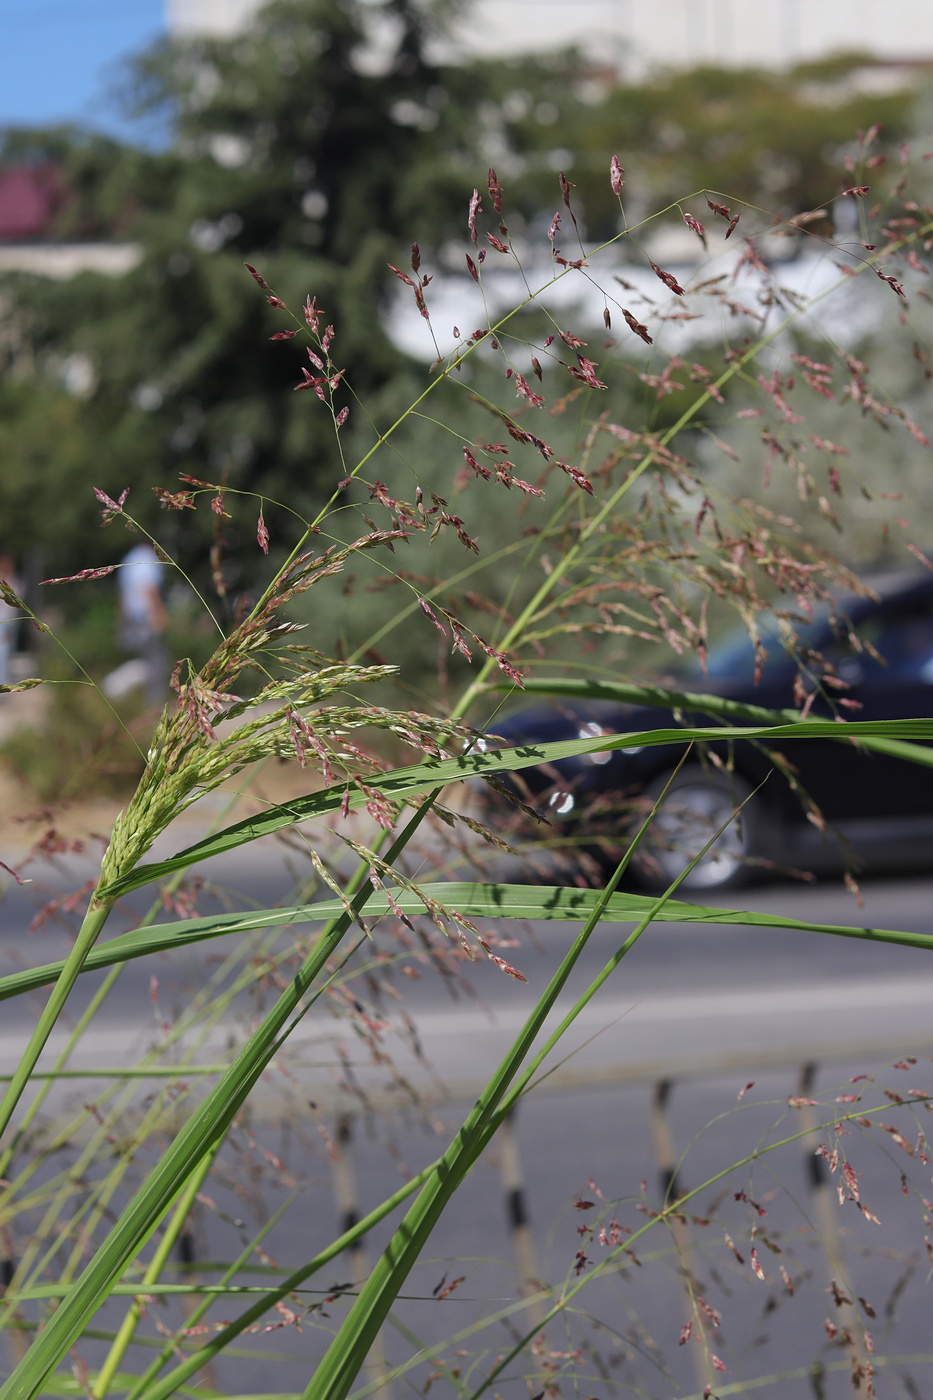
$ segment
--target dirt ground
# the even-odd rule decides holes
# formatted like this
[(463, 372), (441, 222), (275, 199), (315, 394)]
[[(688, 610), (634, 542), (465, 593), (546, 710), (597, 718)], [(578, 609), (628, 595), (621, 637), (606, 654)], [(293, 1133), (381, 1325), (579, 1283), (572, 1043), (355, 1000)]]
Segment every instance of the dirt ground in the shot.
[[(114, 819), (130, 795), (131, 789), (121, 798), (96, 795), (60, 803), (42, 802), (20, 779), (9, 762), (0, 753), (0, 862), (14, 870), (39, 841), (68, 844), (80, 841), (104, 851)], [(164, 838), (172, 850), (194, 843), (212, 829), (222, 827), (321, 788), (320, 773), (313, 767), (302, 768), (296, 761), (271, 758), (244, 770), (218, 789), (203, 796), (191, 809), (178, 818)], [(40, 726), (46, 718), (47, 692), (42, 686), (27, 691), (0, 695), (0, 744), (19, 728)], [(365, 843), (376, 838), (378, 829), (373, 819), (359, 811), (345, 822), (335, 813), (317, 828), (329, 847), (333, 838), (325, 837), (322, 828), (345, 830), (348, 836)], [(446, 804), (459, 809), (465, 797), (456, 786), (445, 797)], [(312, 822), (303, 827), (307, 835), (316, 826)], [(255, 708), (247, 716), (254, 719), (258, 712)]]
[[(86, 839), (89, 835), (101, 836), (108, 832), (125, 799), (95, 796), (60, 804), (43, 803), (27, 788), (0, 754), (0, 860), (10, 864), (31, 848), (35, 841), (52, 827), (66, 840)], [(221, 790), (204, 797), (191, 812), (179, 819), (186, 826), (186, 838), (197, 839), (193, 833), (204, 829), (222, 813), (224, 825), (260, 811), (268, 805), (293, 799), (320, 786), (315, 774), (299, 765), (273, 759), (245, 770)], [(0, 744), (19, 728), (42, 725), (46, 711), (46, 692), (40, 688), (0, 696)]]

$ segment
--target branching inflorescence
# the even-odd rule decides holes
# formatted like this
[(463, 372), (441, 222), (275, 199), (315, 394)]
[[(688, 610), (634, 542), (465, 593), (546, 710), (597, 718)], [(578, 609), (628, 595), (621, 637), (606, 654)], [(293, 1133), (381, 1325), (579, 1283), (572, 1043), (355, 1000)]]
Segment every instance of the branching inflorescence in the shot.
[[(476, 837), (498, 856), (509, 848), (458, 799), (439, 804), (450, 780), (497, 776), (558, 757), (569, 745), (489, 753), (499, 690), (530, 685), (545, 663), (571, 682), (613, 676), (633, 698), (666, 696), (675, 710), (683, 697), (664, 684), (673, 658), (693, 655), (703, 671), (711, 632), (738, 614), (764, 667), (766, 611), (801, 668), (796, 712), (714, 716), (727, 730), (685, 728), (665, 742), (702, 742), (714, 733), (794, 744), (813, 734), (848, 741), (834, 722), (812, 720), (808, 671), (833, 665), (808, 649), (805, 627), (818, 605), (837, 608), (840, 586), (861, 593), (869, 538), (890, 553), (894, 536), (927, 561), (898, 496), (864, 479), (856, 444), (866, 428), (903, 430), (905, 451), (927, 452), (926, 435), (842, 327), (820, 337), (819, 320), (856, 285), (887, 295), (907, 328), (933, 233), (933, 212), (900, 181), (878, 196), (860, 180), (877, 134), (867, 133), (841, 195), (862, 219), (858, 239), (842, 248), (809, 231), (814, 210), (780, 221), (705, 190), (662, 212), (690, 230), (712, 267), (669, 269), (654, 258), (650, 226), (625, 223), (623, 170), (613, 157), (608, 178), (620, 205), (620, 234), (589, 249), (572, 185), (563, 176), (542, 262), (507, 223), (506, 192), (494, 169), (467, 203), (466, 281), (481, 324), (446, 348), (435, 338), (431, 381), (413, 406), (367, 438), (368, 406), (354, 400), (352, 369), (334, 361), (339, 336), (312, 295), (296, 315), (256, 268), (248, 266), (273, 312), (292, 320), (272, 334), (288, 354), (305, 337), (297, 389), (331, 419), (342, 467), (316, 517), (297, 523), (283, 504), (259, 500), (254, 546), (273, 574), (255, 602), (248, 598), (204, 665), (178, 660), (136, 790), (115, 821), (79, 937), (63, 964), (0, 982), (3, 997), (54, 985), (4, 1099), (3, 1229), (33, 1222), (37, 1241), (11, 1270), (4, 1319), (13, 1328), (38, 1299), (37, 1334), (0, 1394), (22, 1400), (45, 1391), (106, 1300), (139, 1289), (102, 1364), (79, 1377), (86, 1394), (167, 1398), (273, 1308), (281, 1329), (346, 1307), (347, 1284), (300, 1303), (303, 1284), (402, 1202), (398, 1191), (231, 1320), (166, 1329), (157, 1361), (130, 1373), (131, 1353), (169, 1254), (237, 1131), (259, 1079), (289, 1065), (290, 1038), (326, 1006), (345, 1015), (375, 1064), (421, 1103), (382, 1046), (392, 966), (417, 977), (430, 962), (453, 981), (478, 948), (509, 979), (525, 981), (499, 931), (535, 917), (576, 921), (543, 991), (443, 1155), (415, 1179), (420, 1192), (325, 1347), (305, 1359), (308, 1398), (339, 1400), (348, 1393), (448, 1203), (568, 1030), (644, 931), (674, 917), (712, 924), (723, 913), (674, 902), (678, 881), (657, 898), (620, 893), (619, 882), (652, 814), (632, 822), (619, 865), (605, 889), (529, 888), (489, 878), (446, 884), (420, 875), (412, 838), (435, 812), (482, 874)], [(112, 1150), (117, 1126), (135, 1113), (138, 1135), (118, 1148), (127, 1165), (159, 1147), (112, 1221), (107, 1187), (89, 1194), (80, 1250), (61, 1268), (72, 1233), (65, 1207), (85, 1179), (63, 1177), (43, 1220), (14, 1165), (24, 1151), (41, 1152), (27, 1091), (82, 970), (108, 967), (237, 931), (248, 940), (201, 1013), (205, 1025), (254, 985), (271, 997), (223, 1064), (202, 1067), (209, 1090), (140, 1111), (131, 1093), (90, 1115), (96, 1162)], [(716, 1223), (730, 1261), (764, 1283), (769, 1253), (789, 1299), (803, 1277), (746, 1184), (731, 1196), (752, 1214), (739, 1226), (721, 1202), (693, 1216), (694, 1192), (673, 1193), (664, 1198), (580, 1197), (578, 1233), (563, 1286), (541, 1286), (510, 1348), (495, 1347), (474, 1375), (440, 1361), (431, 1381), (476, 1396), (517, 1378), (557, 1395), (557, 1378), (597, 1351), (559, 1348), (553, 1328), (575, 1317), (581, 1290), (638, 1268), (642, 1243), (670, 1228), (689, 1313), (674, 1342), (702, 1341), (706, 1396), (724, 1370), (721, 1316), (694, 1275), (689, 1237)], [(180, 883), (199, 862), (273, 832), (291, 832), (312, 870), (290, 907), (160, 925), (159, 909), (181, 907)], [(143, 856), (199, 798), (267, 759), (293, 759), (302, 771), (303, 792), (144, 867)], [(156, 488), (167, 511), (212, 513), (212, 581), (223, 599), (223, 522), (248, 510), (236, 487), (186, 474), (179, 489)], [(627, 922), (633, 928), (552, 1035), (543, 1030), (596, 927)], [(358, 569), (375, 604), (391, 589), (392, 611), (332, 655), (321, 644), (325, 621), (351, 594)], [(440, 636), (440, 704), (414, 709), (383, 694), (406, 684), (413, 639)], [(866, 1210), (841, 1140), (853, 1122), (872, 1126), (876, 1109), (831, 1110), (818, 1153), (840, 1179), (840, 1200)], [(140, 929), (95, 949), (117, 899), (159, 877), (171, 882)], [(415, 242), (407, 271), (390, 266), (432, 339), (433, 279)], [(872, 1394), (871, 1334), (845, 1314), (846, 1363)], [(652, 1348), (633, 1323), (621, 1345), (626, 1361), (599, 1362), (600, 1385), (626, 1389), (635, 1352)], [(923, 935), (783, 921), (802, 931), (929, 946)], [(865, 742), (929, 740), (931, 721), (852, 730)], [(813, 248), (817, 292), (800, 291), (778, 250)], [(104, 522), (135, 528), (125, 496), (97, 490)], [(596, 754), (657, 735), (588, 735), (573, 751)], [(925, 1138), (881, 1125), (894, 1148), (928, 1165)], [(341, 1091), (372, 1107), (340, 1041)], [(434, 412), (431, 461), (405, 438)], [(526, 289), (503, 310), (494, 265)], [(838, 561), (826, 543), (851, 518), (854, 543)], [(709, 1178), (757, 1170), (764, 1146)], [(165, 1044), (187, 1074), (183, 1037), (165, 1023)], [(573, 313), (563, 294), (571, 284), (598, 314)], [(333, 826), (331, 846), (303, 827), (312, 816)], [(164, 1248), (143, 1268), (140, 1253), (161, 1226)], [(212, 1299), (196, 1279), (187, 1287), (201, 1317)], [(445, 1306), (461, 1277), (435, 1287), (432, 1306)], [(102, 577), (107, 566), (48, 581), (59, 585)], [(846, 679), (836, 676), (839, 717), (847, 715)], [(897, 1109), (928, 1107), (924, 1085)], [(833, 1307), (855, 1306), (834, 1276)], [(914, 363), (929, 364), (918, 325)], [(438, 1347), (424, 1347), (418, 1364), (437, 1362)], [(219, 1292), (242, 1277), (232, 1264)]]

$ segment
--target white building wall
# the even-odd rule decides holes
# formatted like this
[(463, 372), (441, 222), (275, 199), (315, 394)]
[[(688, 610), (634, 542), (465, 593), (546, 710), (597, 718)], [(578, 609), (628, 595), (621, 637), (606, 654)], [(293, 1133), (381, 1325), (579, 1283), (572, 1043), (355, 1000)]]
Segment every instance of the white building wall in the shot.
[(116, 277), (124, 275), (138, 266), (143, 256), (143, 249), (136, 243), (101, 243), (15, 244), (0, 244), (0, 272), (21, 271), (49, 277), (55, 280), (67, 280), (86, 270)]
[[(458, 46), (475, 53), (504, 55), (577, 43), (595, 57), (617, 64), (628, 73), (664, 65), (684, 67), (706, 62), (776, 66), (813, 59), (844, 50), (862, 50), (882, 59), (914, 59), (933, 56), (933, 3), (929, 0), (886, 0), (882, 8), (872, 0), (474, 0), (467, 17), (455, 30)], [(258, 6), (260, 0), (166, 0), (167, 22), (173, 32), (233, 33)]]
[(169, 31), (177, 33), (210, 33), (224, 35), (235, 33), (259, 6), (259, 0), (166, 0), (166, 20)]

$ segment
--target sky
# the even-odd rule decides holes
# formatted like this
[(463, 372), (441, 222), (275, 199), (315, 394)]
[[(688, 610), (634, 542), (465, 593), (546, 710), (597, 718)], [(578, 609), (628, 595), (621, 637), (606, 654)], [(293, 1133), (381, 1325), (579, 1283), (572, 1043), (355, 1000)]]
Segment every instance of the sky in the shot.
[(0, 127), (14, 125), (41, 125), (72, 120), (118, 135), (131, 134), (107, 93), (114, 80), (114, 69), (126, 55), (142, 48), (165, 31), (164, 0), (0, 0)]
[[(804, 0), (773, 0), (767, 5), (746, 0), (473, 0), (467, 26), (470, 46), (482, 50), (484, 38), (497, 49), (527, 46), (534, 35), (550, 46), (596, 34), (616, 56), (685, 64), (699, 59), (747, 62), (796, 61), (838, 49), (841, 35), (849, 47), (862, 47), (887, 58), (933, 54), (933, 4), (928, 0), (885, 0), (886, 24), (879, 25), (874, 0), (818, 0), (803, 24)], [(165, 32), (167, 4), (177, 18), (240, 11), (249, 0), (0, 0), (0, 126), (49, 124), (70, 119), (126, 138), (146, 141), (148, 133), (125, 124), (111, 95), (121, 59), (141, 49)]]

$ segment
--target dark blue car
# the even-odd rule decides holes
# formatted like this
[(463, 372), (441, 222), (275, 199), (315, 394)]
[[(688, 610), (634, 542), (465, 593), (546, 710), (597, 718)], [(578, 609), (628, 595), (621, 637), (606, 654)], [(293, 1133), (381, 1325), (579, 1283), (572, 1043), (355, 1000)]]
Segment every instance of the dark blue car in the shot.
[[(613, 866), (647, 812), (670, 784), (632, 865), (641, 884), (665, 888), (721, 826), (726, 828), (684, 881), (683, 889), (713, 891), (737, 886), (765, 873), (892, 868), (928, 864), (933, 850), (933, 769), (899, 758), (828, 740), (810, 739), (769, 747), (747, 741), (710, 743), (691, 752), (672, 780), (684, 750), (681, 745), (636, 747), (565, 760), (511, 775), (512, 791), (551, 823), (540, 830), (585, 850), (605, 865)], [(875, 598), (849, 597), (808, 625), (798, 627), (795, 647), (783, 645), (776, 618), (762, 630), (767, 656), (757, 680), (755, 651), (744, 632), (711, 651), (707, 673), (678, 676), (676, 689), (772, 710), (797, 709), (808, 695), (811, 715), (866, 719), (933, 717), (933, 573), (917, 578), (899, 578), (874, 585)], [(508, 746), (597, 735), (716, 723), (697, 703), (691, 710), (555, 696), (495, 720), (494, 731)], [(493, 798), (491, 820), (502, 820), (507, 803)]]

